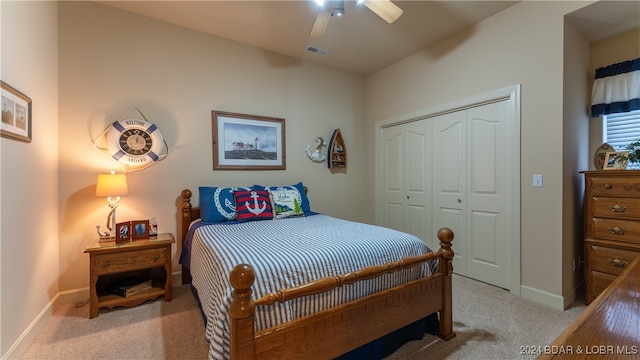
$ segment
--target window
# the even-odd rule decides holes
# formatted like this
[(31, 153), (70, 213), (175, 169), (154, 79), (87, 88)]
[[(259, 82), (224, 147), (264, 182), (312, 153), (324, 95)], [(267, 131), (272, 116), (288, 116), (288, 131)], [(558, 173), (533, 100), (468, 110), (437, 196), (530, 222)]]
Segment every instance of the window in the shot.
[[(608, 143), (617, 151), (626, 150), (628, 144), (640, 139), (640, 110), (632, 111), (631, 112), (603, 115), (603, 134), (604, 142)], [(629, 164), (629, 168), (640, 169), (640, 164)]]

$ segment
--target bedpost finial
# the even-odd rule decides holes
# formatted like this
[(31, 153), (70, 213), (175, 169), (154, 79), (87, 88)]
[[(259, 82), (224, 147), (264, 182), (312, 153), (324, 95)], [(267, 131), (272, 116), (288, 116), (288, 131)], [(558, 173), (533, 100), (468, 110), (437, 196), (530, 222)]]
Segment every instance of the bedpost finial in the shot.
[(454, 236), (453, 232), (450, 228), (446, 227), (443, 227), (438, 230), (437, 235), (438, 239), (443, 242), (449, 243), (453, 240)]
[(185, 200), (189, 201), (192, 195), (192, 192), (188, 189), (184, 189), (181, 193), (182, 198)]
[(234, 267), (231, 272), (229, 277), (232, 287), (237, 290), (242, 291), (246, 290), (251, 288), (255, 279), (255, 273), (253, 269), (250, 265), (246, 264), (239, 264)]
[(453, 231), (447, 227), (442, 227), (437, 231), (437, 236), (440, 241), (440, 248), (439, 252), (442, 253), (445, 258), (449, 259), (453, 259), (454, 254), (451, 248), (451, 242), (453, 241), (454, 235)]

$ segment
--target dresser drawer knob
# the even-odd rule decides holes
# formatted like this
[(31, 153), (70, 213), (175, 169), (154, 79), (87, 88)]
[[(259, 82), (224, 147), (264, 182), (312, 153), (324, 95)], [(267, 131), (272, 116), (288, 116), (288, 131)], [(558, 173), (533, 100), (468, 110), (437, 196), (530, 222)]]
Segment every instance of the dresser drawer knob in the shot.
[(626, 261), (618, 259), (613, 259), (609, 258), (608, 261), (614, 266), (619, 267), (623, 267), (628, 264), (627, 263)]
[(158, 255), (154, 256), (153, 260), (156, 261), (157, 261), (161, 258), (159, 257), (161, 256)]
[(614, 206), (609, 205), (608, 208), (613, 212), (621, 213), (626, 211), (627, 207), (619, 205), (612, 205)]
[(109, 261), (104, 261), (103, 263), (103, 267), (107, 267), (111, 265)]
[(608, 190), (611, 190), (613, 186), (610, 184), (608, 183), (604, 185), (604, 188)]
[(620, 235), (624, 235), (626, 231), (625, 230), (618, 227), (614, 227), (612, 228), (608, 228), (609, 231), (613, 234)]

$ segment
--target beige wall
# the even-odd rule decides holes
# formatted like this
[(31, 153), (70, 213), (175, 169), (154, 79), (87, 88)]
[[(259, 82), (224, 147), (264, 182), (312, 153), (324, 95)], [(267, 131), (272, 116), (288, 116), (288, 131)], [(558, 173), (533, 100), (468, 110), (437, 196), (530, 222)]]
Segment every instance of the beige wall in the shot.
[[(522, 2), (462, 32), (397, 63), (367, 79), (367, 109), (368, 135), (371, 139), (377, 122), (517, 84), (522, 84), (521, 119), (521, 270), (522, 295), (558, 307), (563, 307), (562, 255), (563, 231), (563, 157), (563, 113), (563, 49), (564, 15), (585, 5), (577, 2)], [(544, 188), (533, 188), (531, 185), (532, 174), (544, 174)]]
[(583, 218), (582, 203), (584, 184), (584, 178), (579, 172), (588, 169), (590, 160), (589, 153), (589, 117), (588, 113), (589, 101), (587, 76), (589, 65), (589, 41), (568, 22), (564, 23), (563, 95), (562, 137), (563, 145), (562, 168), (562, 211), (563, 215), (561, 258), (562, 290), (561, 294), (564, 302), (564, 307), (568, 307), (575, 301), (578, 289), (583, 283), (584, 271), (579, 260), (583, 259)]
[(32, 335), (37, 333), (37, 325), (32, 323), (39, 314), (45, 313), (51, 300), (58, 295), (58, 119), (58, 79), (57, 6), (55, 2), (23, 2), (1, 1), (0, 5), (1, 43), (0, 79), (32, 98), (32, 143), (26, 143), (4, 138), (0, 138), (0, 200), (1, 206), (0, 251), (0, 356), (4, 357), (16, 348), (11, 348), (21, 336), (25, 335), (28, 344), (28, 329), (33, 330)]
[[(168, 158), (147, 169), (128, 174), (129, 196), (122, 198), (117, 215), (119, 220), (156, 217), (161, 231), (176, 233), (178, 197), (182, 189), (190, 187), (197, 199), (197, 187), (201, 185), (218, 186), (264, 184), (291, 184), (302, 180), (310, 189), (309, 195), (312, 210), (344, 218), (367, 222), (372, 222), (371, 200), (364, 190), (366, 162), (364, 127), (364, 77), (308, 63), (93, 3), (64, 2), (60, 4), (60, 215), (60, 290), (82, 289), (88, 286), (88, 257), (82, 250), (97, 237), (95, 225), (104, 225), (108, 209), (105, 198), (94, 198), (96, 175), (118, 167), (118, 163), (93, 148), (92, 140), (98, 137), (110, 123), (135, 106), (160, 128), (171, 149)], [(211, 113), (213, 109), (242, 113), (285, 118), (287, 171), (212, 171)], [(335, 128), (341, 128), (349, 154), (348, 173), (331, 174), (325, 164), (312, 163), (306, 156), (305, 149), (319, 135), (328, 141)], [(178, 271), (179, 247), (174, 248), (174, 270)]]

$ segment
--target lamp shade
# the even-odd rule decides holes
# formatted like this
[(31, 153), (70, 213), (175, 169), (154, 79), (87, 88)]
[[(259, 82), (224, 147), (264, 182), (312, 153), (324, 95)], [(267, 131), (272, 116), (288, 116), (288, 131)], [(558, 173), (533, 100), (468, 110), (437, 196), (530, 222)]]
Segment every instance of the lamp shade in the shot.
[(98, 176), (95, 195), (97, 197), (107, 197), (124, 196), (128, 195), (128, 188), (125, 174), (118, 174), (112, 173), (110, 174), (99, 174)]

